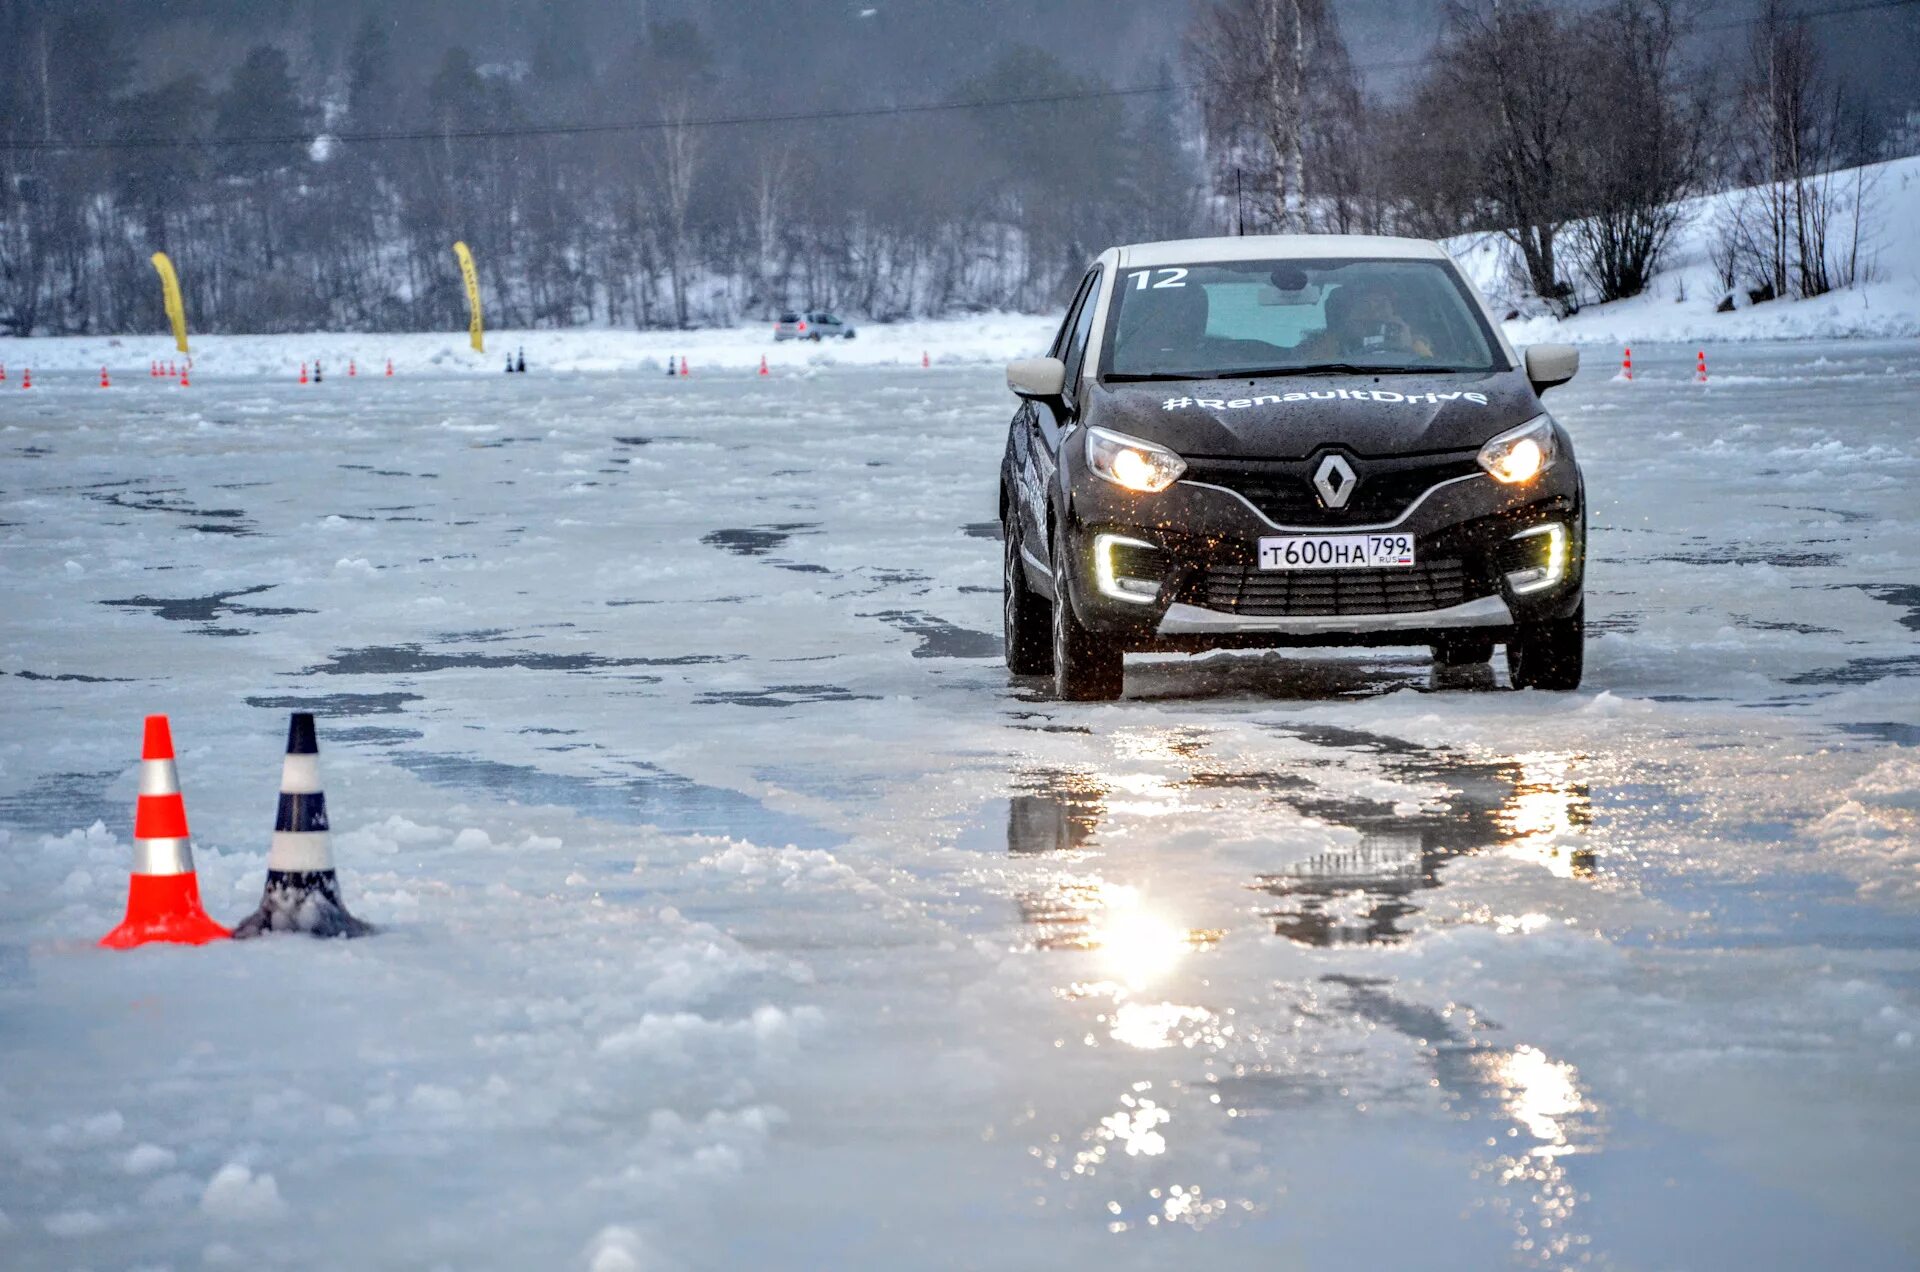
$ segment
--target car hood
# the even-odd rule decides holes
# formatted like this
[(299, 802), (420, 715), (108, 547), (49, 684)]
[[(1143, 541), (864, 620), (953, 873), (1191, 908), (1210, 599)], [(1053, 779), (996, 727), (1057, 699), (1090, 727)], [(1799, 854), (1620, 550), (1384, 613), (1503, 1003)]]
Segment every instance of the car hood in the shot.
[(1543, 408), (1523, 372), (1517, 370), (1482, 374), (1412, 375), (1339, 375), (1090, 385), (1081, 418), (1086, 423), (1160, 443), (1193, 458), (1302, 459), (1326, 444), (1337, 443), (1362, 456), (1386, 456), (1473, 448), (1539, 414)]

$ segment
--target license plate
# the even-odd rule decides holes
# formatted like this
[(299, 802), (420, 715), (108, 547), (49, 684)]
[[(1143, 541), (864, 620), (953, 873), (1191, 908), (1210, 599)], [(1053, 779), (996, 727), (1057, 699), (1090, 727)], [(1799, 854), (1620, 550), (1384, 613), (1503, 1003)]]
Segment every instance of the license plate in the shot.
[(1263, 570), (1332, 570), (1407, 567), (1416, 564), (1414, 536), (1410, 534), (1353, 534), (1275, 537), (1259, 539), (1259, 568)]

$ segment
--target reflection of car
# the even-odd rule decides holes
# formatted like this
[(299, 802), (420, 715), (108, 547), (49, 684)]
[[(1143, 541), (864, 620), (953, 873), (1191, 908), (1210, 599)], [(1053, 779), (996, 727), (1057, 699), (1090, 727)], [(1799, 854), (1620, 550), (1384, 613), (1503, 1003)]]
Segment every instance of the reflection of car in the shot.
[(1514, 686), (1570, 689), (1580, 684), (1583, 654), (1584, 484), (1567, 434), (1541, 407), (1539, 394), (1576, 374), (1575, 350), (1539, 345), (1517, 356), (1470, 287), (1437, 245), (1410, 239), (1314, 236), (1193, 240), (1108, 249), (1090, 268), (1047, 356), (1010, 364), (1007, 382), (1023, 400), (1012, 422), (1001, 473), (1006, 660), (1015, 674), (1052, 674), (1061, 697), (1101, 700), (1121, 694), (1124, 652), (1302, 645), (1429, 645), (1442, 665), (1485, 663), (1503, 641)]
[(825, 311), (808, 311), (803, 313), (789, 312), (780, 315), (775, 325), (774, 336), (776, 341), (799, 339), (817, 341), (827, 338), (840, 338), (851, 339), (855, 337), (855, 329), (833, 313)]

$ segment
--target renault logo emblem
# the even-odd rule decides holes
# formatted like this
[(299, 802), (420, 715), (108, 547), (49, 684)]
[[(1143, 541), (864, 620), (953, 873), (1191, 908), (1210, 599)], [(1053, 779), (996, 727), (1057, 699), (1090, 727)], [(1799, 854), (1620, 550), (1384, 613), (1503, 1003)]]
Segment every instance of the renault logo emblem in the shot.
[(1346, 505), (1356, 484), (1356, 474), (1347, 460), (1339, 454), (1331, 454), (1322, 460), (1312, 480), (1324, 506), (1330, 509), (1341, 509)]

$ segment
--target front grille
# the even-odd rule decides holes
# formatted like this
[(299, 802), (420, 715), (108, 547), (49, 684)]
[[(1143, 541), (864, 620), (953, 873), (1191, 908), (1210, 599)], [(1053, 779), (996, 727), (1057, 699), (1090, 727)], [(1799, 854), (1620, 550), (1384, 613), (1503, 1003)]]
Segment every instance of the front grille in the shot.
[(1426, 456), (1390, 460), (1355, 458), (1351, 461), (1358, 480), (1345, 508), (1323, 508), (1311, 478), (1322, 456), (1309, 460), (1278, 463), (1192, 460), (1184, 479), (1233, 489), (1273, 522), (1281, 525), (1304, 526), (1367, 525), (1393, 521), (1433, 485), (1480, 471), (1474, 453), (1450, 456)]
[(1468, 600), (1468, 581), (1462, 560), (1437, 560), (1412, 567), (1340, 571), (1265, 571), (1241, 565), (1210, 565), (1198, 581), (1196, 599), (1203, 607), (1222, 612), (1258, 616), (1358, 616), (1415, 612), (1452, 607)]

